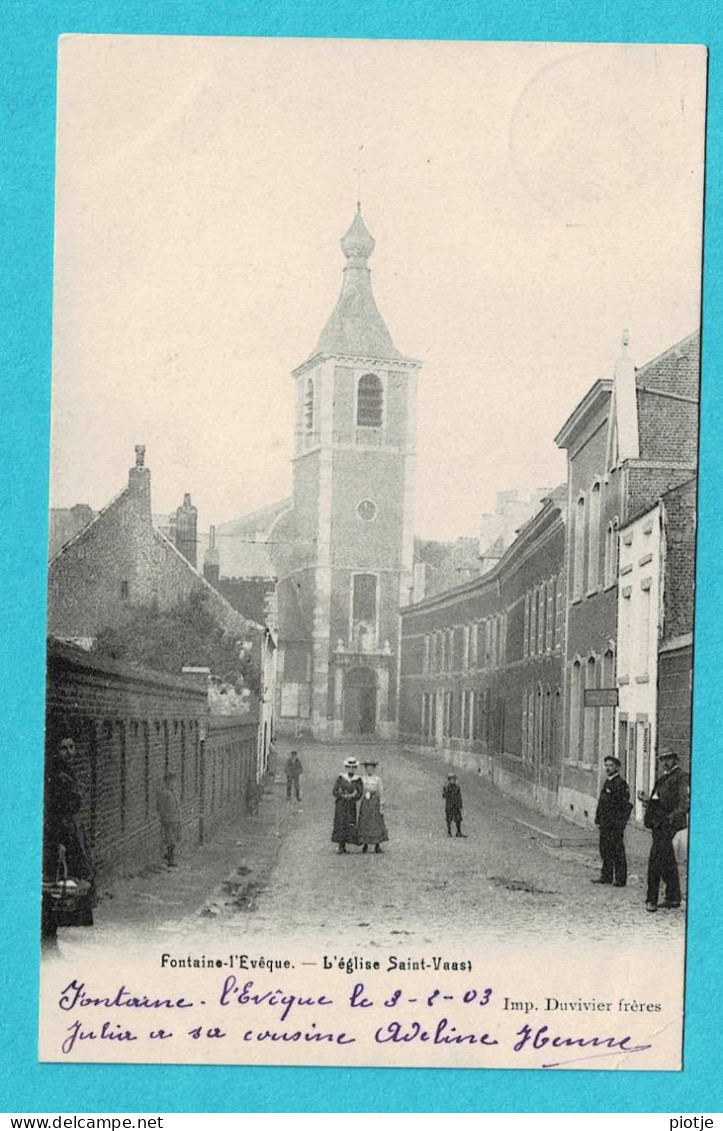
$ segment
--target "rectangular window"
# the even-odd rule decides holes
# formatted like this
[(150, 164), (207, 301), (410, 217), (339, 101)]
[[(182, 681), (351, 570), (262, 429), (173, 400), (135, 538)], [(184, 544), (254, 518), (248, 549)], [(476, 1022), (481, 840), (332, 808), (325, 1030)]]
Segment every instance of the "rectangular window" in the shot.
[(528, 698), (527, 691), (523, 691), (522, 700), (522, 727), (521, 750), (521, 757), (526, 759), (527, 747), (528, 713)]
[(285, 646), (283, 672), (285, 681), (292, 683), (304, 683), (310, 679), (311, 657), (307, 645), (290, 643)]
[(533, 590), (531, 594), (530, 619), (530, 655), (535, 654), (537, 641), (537, 614), (538, 610), (537, 591)]
[(638, 648), (638, 659), (636, 675), (646, 679), (649, 675), (650, 661), (651, 611), (651, 582), (649, 578), (641, 582), (640, 593), (640, 610), (637, 636)]
[(128, 600), (129, 596), (129, 584), (128, 580), (122, 580), (120, 583), (120, 596), (122, 600)]
[(352, 614), (354, 622), (363, 622), (375, 625), (377, 612), (377, 576), (372, 574), (355, 574), (353, 580), (353, 600), (352, 604), (353, 610)]
[(527, 592), (524, 599), (524, 612), (523, 635), (523, 658), (527, 658), (529, 653), (530, 633), (530, 594)]
[(545, 649), (548, 653), (552, 651), (555, 621), (555, 612), (554, 608), (555, 592), (555, 579), (551, 578), (547, 585), (546, 631)]
[(543, 582), (538, 591), (538, 624), (537, 653), (542, 654), (544, 650), (545, 640), (545, 623), (546, 601), (546, 584)]
[(562, 648), (564, 630), (565, 603), (565, 577), (564, 573), (559, 573), (557, 580), (556, 609), (555, 642), (555, 648)]

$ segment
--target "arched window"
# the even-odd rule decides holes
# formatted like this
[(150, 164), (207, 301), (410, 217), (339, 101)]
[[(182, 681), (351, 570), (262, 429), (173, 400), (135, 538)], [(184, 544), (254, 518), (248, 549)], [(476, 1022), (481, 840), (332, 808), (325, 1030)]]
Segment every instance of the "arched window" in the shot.
[(612, 583), (612, 547), (613, 529), (612, 522), (609, 522), (606, 527), (605, 540), (604, 571), (604, 585), (606, 586)]
[(556, 610), (555, 639), (555, 648), (561, 648), (563, 643), (565, 614), (565, 575), (562, 571), (558, 576), (557, 583)]
[(600, 578), (600, 522), (601, 500), (601, 487), (600, 482), (596, 482), (591, 489), (588, 523), (588, 590), (598, 589)]
[(576, 659), (571, 666), (570, 687), (570, 707), (569, 756), (571, 761), (580, 761), (581, 730), (582, 712), (582, 690), (581, 686), (582, 678), (581, 662)]
[[(608, 756), (614, 754), (614, 739), (615, 711), (614, 707), (599, 708), (599, 757), (601, 761)], [(610, 689), (615, 687), (615, 658), (612, 643), (603, 655), (601, 669), (601, 687)]]
[(304, 416), (303, 420), (305, 437), (308, 438), (312, 436), (314, 431), (314, 423), (315, 395), (314, 382), (313, 378), (308, 378), (306, 384), (304, 398)]
[(578, 599), (583, 596), (584, 586), (585, 553), (586, 531), (586, 503), (585, 494), (580, 494), (575, 509), (574, 534), (573, 581), (573, 599)]
[(543, 706), (543, 695), (542, 686), (538, 685), (536, 693), (535, 710), (534, 752), (534, 760), (538, 765), (542, 759), (543, 731), (544, 727)]
[(553, 645), (555, 617), (555, 590), (556, 578), (553, 577), (547, 582), (547, 588), (546, 621), (545, 650), (548, 653), (552, 651)]
[(616, 582), (619, 568), (619, 521), (617, 516), (615, 516), (612, 523), (611, 556), (611, 583)]
[(366, 374), (360, 378), (357, 391), (357, 407), (356, 420), (359, 427), (381, 428), (383, 423), (383, 387), (381, 379), (376, 374)]
[(527, 691), (524, 689), (522, 697), (522, 728), (521, 751), (521, 755), (523, 759), (526, 758), (527, 748), (528, 720), (528, 698)]
[(523, 658), (527, 657), (529, 653), (530, 629), (530, 594), (529, 591), (525, 594), (524, 603), (523, 640)]
[(537, 648), (537, 654), (544, 653), (545, 641), (546, 599), (547, 589), (546, 583), (544, 581), (540, 586), (538, 592)]
[[(583, 703), (583, 762), (591, 766), (595, 762), (596, 754), (596, 736), (598, 717), (598, 710), (593, 708), (585, 708)], [(595, 657), (590, 656), (585, 666), (585, 690), (597, 688), (597, 665)]]

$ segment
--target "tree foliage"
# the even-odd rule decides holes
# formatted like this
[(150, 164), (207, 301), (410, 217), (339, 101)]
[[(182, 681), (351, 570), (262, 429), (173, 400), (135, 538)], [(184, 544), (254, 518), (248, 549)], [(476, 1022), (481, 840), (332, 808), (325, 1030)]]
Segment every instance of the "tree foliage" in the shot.
[(134, 663), (162, 672), (180, 674), (184, 666), (208, 667), (212, 674), (239, 691), (246, 687), (258, 696), (260, 685), (258, 659), (243, 649), (243, 639), (218, 625), (208, 607), (208, 595), (199, 586), (169, 609), (136, 606), (130, 609), (123, 625), (103, 628), (97, 635), (93, 651), (100, 658)]

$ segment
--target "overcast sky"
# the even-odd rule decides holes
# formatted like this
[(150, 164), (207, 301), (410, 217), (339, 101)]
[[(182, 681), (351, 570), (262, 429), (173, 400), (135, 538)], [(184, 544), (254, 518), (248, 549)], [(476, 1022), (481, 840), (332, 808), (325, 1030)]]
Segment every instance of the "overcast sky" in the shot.
[(203, 530), (289, 494), (294, 413), (291, 370), (309, 356), (338, 296), (344, 259), (337, 243), (353, 218), (360, 165), (363, 218), (378, 242), (371, 262), (375, 297), (398, 349), (424, 362), (419, 381), (417, 533), (431, 538), (474, 535), (497, 490), (557, 484), (566, 472), (553, 436), (595, 379), (610, 375), (625, 326), (639, 366), (692, 331), (699, 323), (705, 62), (702, 48), (670, 47), (72, 36), (60, 41), (52, 504), (101, 506), (124, 485), (136, 442), (146, 443), (156, 512), (170, 511), (191, 491)]

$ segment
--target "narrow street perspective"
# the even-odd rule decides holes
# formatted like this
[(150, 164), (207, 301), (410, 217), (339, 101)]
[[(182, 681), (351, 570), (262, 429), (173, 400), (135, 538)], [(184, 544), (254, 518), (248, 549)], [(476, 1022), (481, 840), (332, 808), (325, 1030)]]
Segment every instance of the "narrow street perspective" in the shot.
[[(419, 945), (451, 940), (525, 948), (541, 938), (612, 941), (632, 934), (666, 941), (684, 935), (684, 909), (644, 918), (644, 877), (649, 834), (633, 831), (626, 837), (631, 876), (625, 890), (591, 884), (600, 871), (596, 834), (535, 812), (503, 795), (489, 782), (470, 772), (458, 772), (463, 798), (463, 837), (448, 836), (442, 794), (448, 767), (391, 744), (346, 745), (298, 744), (301, 764), (301, 801), (287, 800), (283, 768), (290, 745), (279, 746), (276, 777), (266, 785), (257, 815), (226, 825), (213, 845), (181, 856), (178, 869), (152, 868), (108, 887), (96, 912), (97, 941), (152, 939), (175, 951), (186, 941), (270, 947), (282, 938), (309, 941), (323, 948), (378, 947), (400, 954)], [(344, 856), (330, 840), (333, 815), (332, 785), (347, 757), (376, 760), (384, 788), (384, 812), (389, 838), (380, 855), (351, 845)], [(67, 931), (64, 946), (73, 946), (85, 932)]]

